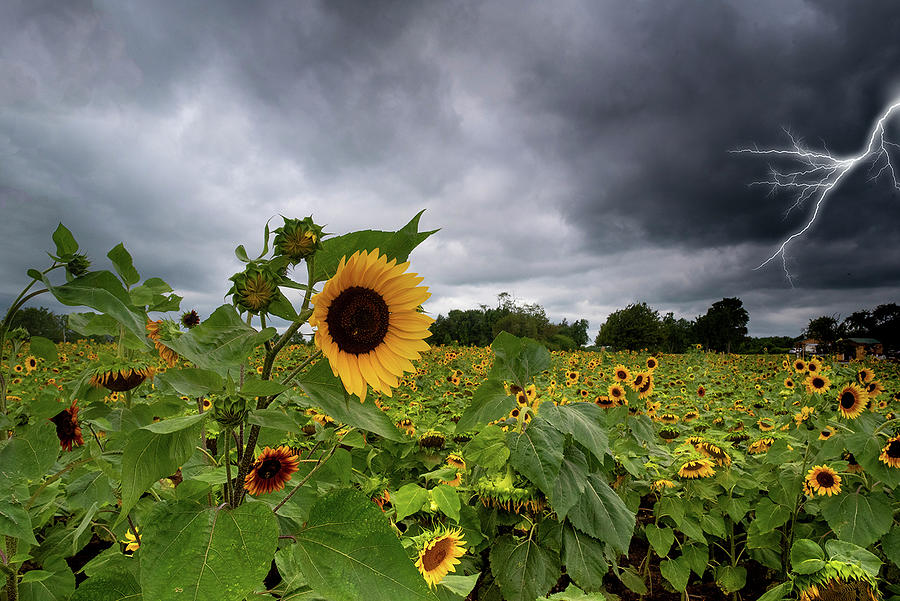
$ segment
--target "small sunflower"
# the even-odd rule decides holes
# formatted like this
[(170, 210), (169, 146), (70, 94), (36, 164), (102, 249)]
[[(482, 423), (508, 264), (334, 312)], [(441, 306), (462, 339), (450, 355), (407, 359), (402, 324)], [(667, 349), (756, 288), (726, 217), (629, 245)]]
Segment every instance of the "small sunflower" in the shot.
[(701, 442), (697, 447), (700, 452), (705, 456), (713, 460), (719, 466), (726, 466), (731, 465), (732, 460), (728, 453), (718, 446), (708, 442)]
[(315, 343), (328, 359), (334, 374), (341, 379), (347, 391), (365, 401), (368, 386), (389, 396), (404, 372), (416, 372), (411, 361), (430, 348), (423, 340), (431, 335), (428, 329), (433, 319), (417, 310), (430, 296), (427, 287), (417, 285), (423, 280), (414, 273), (405, 273), (409, 263), (397, 264), (395, 259), (389, 260), (376, 249), (371, 252), (357, 252), (348, 258), (342, 258), (335, 274), (312, 299), (315, 308), (309, 322), (316, 329)]
[(460, 454), (456, 453), (450, 453), (446, 459), (446, 464), (449, 466), (454, 467), (458, 469), (465, 470), (466, 468), (466, 464), (464, 458)]
[(155, 348), (158, 352), (160, 357), (169, 367), (173, 367), (178, 363), (179, 357), (177, 353), (169, 348), (162, 342), (160, 330), (163, 326), (163, 320), (158, 320), (154, 321), (148, 319), (145, 328), (149, 339), (153, 340)]
[(808, 374), (813, 374), (821, 372), (822, 366), (821, 362), (817, 358), (813, 358), (807, 363), (806, 370)]
[(139, 529), (135, 528), (137, 535), (130, 529), (126, 531), (125, 540), (119, 541), (126, 544), (124, 552), (127, 553), (132, 553), (136, 551), (140, 548), (140, 533)]
[(824, 464), (820, 466), (814, 466), (807, 474), (806, 479), (811, 489), (820, 496), (826, 495), (831, 496), (841, 492), (841, 478), (833, 469)]
[(704, 386), (700, 385), (697, 389), (697, 395), (701, 398), (705, 396), (706, 392), (706, 390)]
[(28, 373), (32, 372), (37, 368), (38, 364), (37, 359), (33, 356), (28, 356), (25, 361), (25, 367)]
[(458, 558), (464, 556), (466, 542), (463, 537), (460, 529), (450, 530), (444, 530), (434, 535), (425, 543), (419, 551), (415, 565), (430, 587), (434, 587), (443, 580), (448, 573), (455, 571), (456, 567), (460, 562)]
[(82, 436), (82, 432), (77, 419), (79, 409), (76, 405), (77, 401), (73, 401), (70, 407), (61, 411), (49, 420), (56, 426), (56, 432), (60, 442), (61, 447), (66, 451), (71, 451), (73, 446), (82, 446), (84, 443)]
[(795, 385), (795, 384), (792, 378), (789, 377), (785, 379), (783, 383), (785, 388), (789, 389), (793, 389)]
[(196, 310), (192, 310), (185, 313), (181, 316), (181, 324), (185, 327), (189, 329), (195, 327), (201, 323), (200, 317)]
[(606, 395), (598, 395), (594, 400), (595, 404), (602, 408), (607, 409), (617, 406), (617, 403), (610, 396)]
[(291, 479), (291, 474), (298, 471), (299, 459), (288, 446), (280, 446), (273, 450), (267, 446), (260, 454), (253, 465), (252, 469), (245, 478), (244, 488), (252, 495), (256, 496), (282, 490), (286, 482)]
[(818, 440), (827, 440), (835, 434), (835, 430), (832, 426), (828, 426), (820, 432)]
[(647, 369), (652, 370), (656, 369), (658, 365), (658, 361), (656, 358), (651, 356), (652, 357), (648, 357), (646, 361), (646, 365)]
[(820, 374), (815, 374), (807, 377), (805, 383), (808, 393), (823, 394), (830, 388), (831, 381), (828, 377)]
[(879, 460), (892, 468), (900, 468), (900, 435), (897, 435), (887, 441), (887, 443), (883, 448), (879, 456)]
[(857, 418), (864, 410), (868, 402), (868, 394), (855, 384), (849, 384), (842, 389), (838, 395), (839, 411), (844, 418), (851, 419)]
[(658, 479), (651, 484), (651, 489), (658, 492), (668, 488), (675, 488), (676, 486), (675, 482), (667, 479)]
[(637, 388), (638, 396), (639, 399), (646, 399), (650, 397), (653, 393), (654, 389), (654, 384), (652, 375), (649, 371), (644, 375), (646, 376), (642, 385)]
[(715, 473), (712, 460), (705, 459), (690, 460), (683, 464), (678, 471), (678, 475), (683, 478), (688, 478), (690, 479), (712, 477)]

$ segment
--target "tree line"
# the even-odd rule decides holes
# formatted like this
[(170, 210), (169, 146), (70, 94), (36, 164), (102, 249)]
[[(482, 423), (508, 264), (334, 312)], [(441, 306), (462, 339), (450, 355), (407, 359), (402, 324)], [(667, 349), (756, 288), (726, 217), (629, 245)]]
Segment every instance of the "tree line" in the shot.
[(831, 352), (837, 348), (842, 339), (854, 338), (875, 339), (884, 345), (885, 349), (895, 351), (900, 350), (900, 307), (895, 303), (880, 304), (873, 309), (856, 311), (842, 320), (839, 315), (827, 315), (811, 319), (803, 333), (803, 337), (818, 341), (820, 352)]

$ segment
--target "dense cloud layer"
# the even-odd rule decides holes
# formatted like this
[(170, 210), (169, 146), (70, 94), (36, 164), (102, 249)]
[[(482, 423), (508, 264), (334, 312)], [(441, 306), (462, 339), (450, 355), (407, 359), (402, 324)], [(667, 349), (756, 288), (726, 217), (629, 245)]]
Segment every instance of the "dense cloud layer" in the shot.
[(335, 233), (366, 227), (395, 229), (424, 207), (423, 228), (442, 228), (412, 258), (432, 289), (431, 312), (492, 302), (500, 290), (545, 306), (553, 319), (588, 317), (594, 332), (609, 312), (637, 300), (691, 319), (723, 296), (740, 296), (751, 314), (750, 333), (796, 335), (810, 318), (897, 301), (900, 288), (900, 194), (868, 164), (842, 182), (811, 231), (788, 248), (795, 289), (786, 280), (779, 263), (752, 270), (808, 219), (811, 202), (783, 217), (793, 199), (749, 183), (767, 178), (766, 158), (728, 152), (739, 148), (784, 146), (790, 141), (783, 128), (815, 147), (849, 155), (862, 149), (873, 120), (899, 91), (900, 11), (892, 0), (867, 2), (865, 11), (845, 1), (676, 2), (380, 2), (258, 3), (22, 2), (0, 4), (0, 239), (0, 305), (6, 305), (23, 281), (24, 269), (38, 264), (58, 220), (67, 223), (94, 260), (123, 239), (145, 276), (161, 275), (204, 314), (222, 302), (229, 275), (240, 268), (231, 251), (239, 242), (255, 248), (268, 217), (313, 215)]

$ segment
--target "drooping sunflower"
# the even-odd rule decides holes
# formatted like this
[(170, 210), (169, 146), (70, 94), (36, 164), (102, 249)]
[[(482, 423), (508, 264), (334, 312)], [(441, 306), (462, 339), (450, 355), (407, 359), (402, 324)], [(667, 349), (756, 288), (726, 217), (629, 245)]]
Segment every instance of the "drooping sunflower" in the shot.
[(160, 330), (163, 325), (163, 320), (157, 320), (153, 321), (148, 319), (145, 328), (149, 339), (153, 340), (155, 348), (158, 352), (160, 357), (169, 367), (173, 367), (177, 364), (179, 357), (177, 353), (168, 347), (162, 342)]
[(446, 464), (451, 467), (454, 467), (458, 469), (465, 470), (466, 468), (466, 464), (464, 459), (461, 454), (455, 453), (450, 453), (446, 459)]
[(883, 448), (879, 456), (879, 460), (892, 468), (900, 468), (900, 435), (897, 435), (887, 441), (887, 443)]
[(286, 482), (291, 479), (291, 474), (298, 471), (299, 459), (288, 446), (280, 446), (275, 449), (266, 446), (257, 458), (250, 472), (246, 475), (244, 487), (251, 495), (256, 496), (282, 490)]
[(833, 469), (824, 464), (819, 466), (814, 466), (807, 474), (806, 479), (811, 489), (820, 496), (826, 495), (831, 496), (841, 492), (841, 478)]
[(816, 394), (824, 394), (830, 388), (831, 382), (829, 378), (821, 374), (815, 374), (810, 376), (804, 381), (808, 392)]
[(844, 418), (851, 419), (856, 419), (864, 410), (868, 402), (868, 394), (855, 384), (849, 384), (842, 389), (838, 395), (839, 411)]
[(80, 446), (84, 444), (82, 433), (78, 420), (78, 412), (77, 401), (73, 401), (70, 407), (61, 411), (49, 420), (56, 426), (56, 432), (60, 442), (60, 446), (66, 451), (71, 451), (74, 446)]
[(678, 471), (678, 475), (683, 478), (688, 478), (690, 479), (712, 477), (715, 473), (712, 460), (705, 459), (690, 460), (683, 464)]
[(659, 479), (654, 481), (651, 485), (651, 489), (655, 491), (660, 492), (668, 488), (675, 488), (676, 486), (675, 482), (667, 479)]
[(834, 428), (832, 426), (828, 426), (821, 431), (819, 435), (818, 440), (827, 440), (833, 436), (835, 432)]
[(124, 392), (137, 387), (148, 378), (152, 378), (157, 371), (146, 361), (139, 359), (127, 359), (105, 358), (100, 360), (100, 364), (91, 369), (90, 383), (97, 388), (104, 387), (113, 392)]
[(347, 391), (365, 401), (368, 386), (389, 396), (404, 372), (416, 372), (411, 361), (430, 348), (423, 340), (431, 335), (428, 329), (434, 319), (416, 310), (430, 295), (427, 287), (417, 285), (424, 279), (413, 273), (405, 273), (409, 263), (397, 264), (395, 259), (389, 260), (376, 249), (371, 252), (362, 251), (341, 259), (335, 274), (312, 299), (315, 308), (309, 322), (316, 329), (315, 343), (327, 358), (334, 374), (341, 379)]
[(455, 571), (456, 567), (460, 562), (458, 558), (464, 556), (466, 542), (463, 537), (460, 529), (450, 530), (445, 530), (435, 534), (427, 540), (419, 551), (415, 565), (428, 584), (432, 588), (442, 581), (447, 574)]
[(768, 437), (763, 437), (755, 441), (748, 446), (748, 453), (753, 454), (759, 454), (767, 452), (771, 447), (774, 443), (774, 438)]
[(697, 447), (700, 452), (705, 456), (715, 461), (717, 466), (726, 466), (731, 465), (732, 460), (728, 453), (718, 446), (708, 442), (702, 442)]
[(799, 601), (879, 601), (881, 597), (878, 591), (877, 580), (855, 564), (837, 560), (831, 560), (826, 562), (824, 567), (809, 575), (801, 575), (795, 579), (795, 590), (799, 591)]

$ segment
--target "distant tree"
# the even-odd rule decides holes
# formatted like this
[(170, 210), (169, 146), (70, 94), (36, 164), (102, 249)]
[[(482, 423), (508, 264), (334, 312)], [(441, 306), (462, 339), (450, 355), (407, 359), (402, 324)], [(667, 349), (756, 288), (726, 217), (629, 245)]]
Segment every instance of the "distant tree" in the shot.
[(818, 344), (817, 348), (817, 352), (823, 353), (832, 352), (838, 339), (843, 337), (843, 333), (839, 317), (835, 315), (823, 316), (811, 319), (803, 333), (804, 337), (816, 340)]
[(596, 346), (610, 346), (617, 350), (639, 350), (645, 348), (656, 350), (661, 342), (661, 325), (658, 312), (649, 307), (645, 302), (630, 305), (625, 308), (611, 313), (601, 327), (595, 340)]
[(559, 324), (557, 334), (564, 336), (570, 339), (575, 347), (581, 347), (585, 345), (589, 342), (589, 337), (587, 332), (589, 324), (588, 320), (584, 319), (577, 320), (571, 324), (568, 324), (567, 320), (563, 318), (563, 321)]
[(872, 316), (875, 323), (872, 332), (873, 337), (883, 343), (885, 347), (894, 350), (900, 350), (900, 307), (895, 303), (890, 303), (877, 306), (872, 312)]
[(841, 325), (842, 329), (846, 336), (855, 337), (870, 337), (876, 327), (876, 321), (871, 312), (866, 310), (861, 310), (853, 313), (844, 319)]
[(725, 298), (714, 303), (708, 310), (706, 314), (697, 318), (694, 328), (695, 337), (707, 347), (713, 350), (730, 353), (734, 347), (735, 351), (748, 333), (747, 326), (749, 320), (749, 315), (739, 298)]
[(27, 330), (30, 336), (41, 336), (49, 339), (54, 342), (61, 342), (65, 340), (72, 340), (80, 335), (67, 328), (67, 319), (65, 315), (58, 315), (44, 307), (26, 307), (18, 311), (12, 320), (11, 328), (22, 327)]
[(660, 330), (661, 341), (660, 344), (660, 349), (668, 353), (682, 353), (686, 351), (690, 345), (693, 327), (693, 323), (683, 318), (675, 319), (673, 312), (669, 312), (661, 319)]
[(745, 339), (740, 348), (740, 352), (746, 354), (761, 354), (765, 353), (776, 354), (783, 354), (788, 353), (793, 346), (794, 339), (791, 337), (777, 336), (771, 337), (750, 337)]

